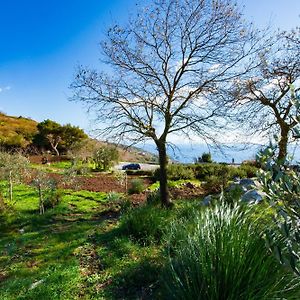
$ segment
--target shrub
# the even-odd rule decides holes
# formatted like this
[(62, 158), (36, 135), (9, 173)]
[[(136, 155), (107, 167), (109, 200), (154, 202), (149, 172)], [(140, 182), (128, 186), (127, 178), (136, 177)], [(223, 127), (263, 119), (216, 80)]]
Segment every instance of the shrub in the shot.
[(206, 164), (198, 164), (194, 166), (195, 177), (199, 180), (205, 180), (207, 177), (212, 176), (218, 176), (219, 173), (222, 168), (227, 168), (229, 167), (220, 164), (212, 163), (208, 163)]
[(167, 225), (171, 216), (172, 210), (162, 209), (161, 207), (153, 205), (144, 205), (137, 208), (131, 210), (126, 214), (125, 214), (121, 220), (121, 226), (127, 235), (136, 240), (142, 244), (148, 244), (154, 242), (160, 242), (163, 235), (166, 230)]
[(52, 208), (53, 208), (59, 204), (61, 202), (63, 193), (61, 191), (54, 189), (56, 190), (49, 190), (47, 194), (45, 196), (44, 203), (43, 203), (45, 211), (46, 210)]
[(202, 162), (206, 163), (210, 163), (212, 162), (212, 158), (211, 153), (203, 153), (201, 157), (202, 161)]
[(231, 209), (229, 205), (221, 204), (211, 209), (207, 209), (198, 214), (191, 220), (183, 222), (177, 222), (172, 225), (169, 240), (169, 264), (162, 280), (166, 286), (166, 299), (208, 299), (212, 300), (223, 299), (299, 299), (300, 295), (299, 286), (299, 279), (280, 266), (274, 257), (268, 253), (259, 223), (252, 220), (250, 208), (244, 212), (236, 206)]
[(223, 185), (223, 179), (217, 176), (213, 175), (206, 177), (206, 181), (203, 185), (203, 187), (208, 194), (212, 194), (219, 193), (222, 191)]
[(107, 193), (107, 194), (106, 198), (108, 202), (117, 202), (123, 200), (123, 195), (119, 193), (115, 192), (111, 192)]
[(131, 181), (130, 186), (128, 190), (128, 193), (131, 194), (138, 194), (144, 191), (145, 187), (143, 180), (138, 178), (139, 179), (135, 179)]
[(154, 171), (150, 170), (126, 170), (127, 175), (145, 176), (152, 177), (153, 177)]
[[(185, 180), (194, 179), (195, 177), (193, 167), (189, 166), (191, 165), (175, 164), (168, 165), (167, 172), (168, 180)], [(158, 169), (156, 169), (154, 173), (154, 177), (155, 181), (158, 181), (159, 180), (160, 172), (159, 174), (160, 170)]]
[(151, 192), (147, 195), (147, 199), (146, 200), (148, 204), (159, 204), (160, 202), (160, 197), (159, 190), (156, 190)]

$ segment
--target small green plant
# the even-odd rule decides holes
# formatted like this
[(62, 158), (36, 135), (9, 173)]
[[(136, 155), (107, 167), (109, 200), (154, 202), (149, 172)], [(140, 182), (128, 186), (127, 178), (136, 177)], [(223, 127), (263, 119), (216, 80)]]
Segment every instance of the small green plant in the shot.
[(122, 194), (115, 192), (110, 192), (108, 193), (106, 198), (109, 203), (113, 202), (117, 202), (123, 199), (123, 198)]
[(136, 178), (138, 179), (135, 179), (131, 181), (130, 186), (128, 190), (128, 193), (131, 194), (137, 194), (142, 193), (145, 189), (145, 185), (142, 179)]
[(125, 214), (121, 220), (122, 228), (124, 229), (125, 233), (142, 244), (148, 244), (154, 242), (160, 242), (163, 235), (166, 230), (169, 221), (172, 217), (172, 210), (163, 209), (159, 206), (151, 205), (144, 205), (137, 208), (131, 210), (126, 214)]
[(151, 192), (147, 195), (147, 199), (146, 200), (148, 204), (155, 204), (155, 205), (160, 203), (160, 195), (159, 190), (155, 190)]

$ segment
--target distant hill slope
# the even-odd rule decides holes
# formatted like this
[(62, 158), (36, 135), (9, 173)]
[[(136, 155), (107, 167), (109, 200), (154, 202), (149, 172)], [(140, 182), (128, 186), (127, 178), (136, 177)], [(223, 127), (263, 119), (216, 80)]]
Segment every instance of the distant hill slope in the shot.
[[(25, 148), (31, 144), (32, 139), (34, 135), (38, 132), (37, 127), (38, 122), (29, 118), (22, 117), (10, 116), (0, 112), (0, 146), (5, 149), (6, 148)], [(120, 161), (145, 162), (157, 162), (157, 156), (143, 150), (135, 147), (131, 147), (127, 148), (123, 146), (117, 146), (120, 154)], [(105, 145), (105, 142), (99, 141), (99, 145)]]
[(37, 122), (31, 119), (22, 117), (9, 116), (3, 113), (0, 113), (0, 145), (5, 146), (3, 145), (14, 147), (21, 147), (23, 148), (30, 144), (33, 136), (37, 133)]

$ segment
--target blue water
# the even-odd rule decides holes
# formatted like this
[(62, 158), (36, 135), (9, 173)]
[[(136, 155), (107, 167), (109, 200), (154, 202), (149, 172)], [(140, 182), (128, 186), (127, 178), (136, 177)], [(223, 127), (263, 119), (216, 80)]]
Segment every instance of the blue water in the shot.
[[(167, 151), (170, 158), (173, 160), (184, 163), (190, 163), (194, 162), (196, 157), (201, 157), (202, 153), (206, 152), (210, 152), (212, 156), (213, 161), (217, 162), (221, 162), (232, 163), (234, 158), (234, 163), (240, 163), (246, 160), (254, 160), (258, 151), (266, 147), (262, 145), (253, 144), (249, 145), (238, 144), (232, 145), (225, 145), (219, 148), (209, 147), (204, 144), (182, 144), (177, 146), (173, 149), (169, 146)], [(156, 146), (153, 144), (144, 144), (139, 146), (142, 148), (152, 153), (157, 154)], [(300, 152), (293, 149), (295, 148), (290, 146), (289, 153), (295, 155), (295, 160), (300, 161)]]

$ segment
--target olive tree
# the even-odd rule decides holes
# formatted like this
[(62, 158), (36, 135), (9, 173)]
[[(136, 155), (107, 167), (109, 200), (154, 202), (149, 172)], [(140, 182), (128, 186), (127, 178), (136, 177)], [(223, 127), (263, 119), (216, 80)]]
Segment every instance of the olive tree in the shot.
[(119, 158), (119, 153), (116, 147), (114, 146), (106, 145), (108, 146), (104, 145), (103, 146), (96, 148), (93, 155), (93, 162), (94, 160), (96, 170), (106, 171), (110, 169), (109, 168), (113, 166), (114, 162), (117, 162)]
[(0, 151), (0, 175), (1, 179), (7, 180), (8, 184), (8, 193), (10, 202), (13, 203), (13, 188), (14, 184), (21, 182), (24, 177), (29, 169), (29, 160), (25, 157), (19, 153), (11, 153)]
[(197, 134), (204, 141), (214, 141), (217, 129), (224, 126), (225, 122), (221, 120), (230, 105), (222, 95), (221, 91), (231, 85), (234, 78), (241, 78), (252, 66), (250, 56), (258, 50), (259, 45), (251, 25), (244, 21), (237, 6), (230, 0), (213, 1), (209, 0), (159, 0), (153, 2), (149, 7), (139, 11), (125, 26), (115, 25), (108, 29), (106, 37), (101, 44), (106, 73), (85, 67), (80, 66), (71, 87), (75, 91), (72, 99), (81, 101), (96, 113), (104, 138), (119, 138), (131, 143), (135, 143), (149, 139), (155, 142), (159, 154), (160, 174), (160, 196), (163, 206), (171, 206), (167, 185), (167, 145), (173, 135), (189, 136)]

